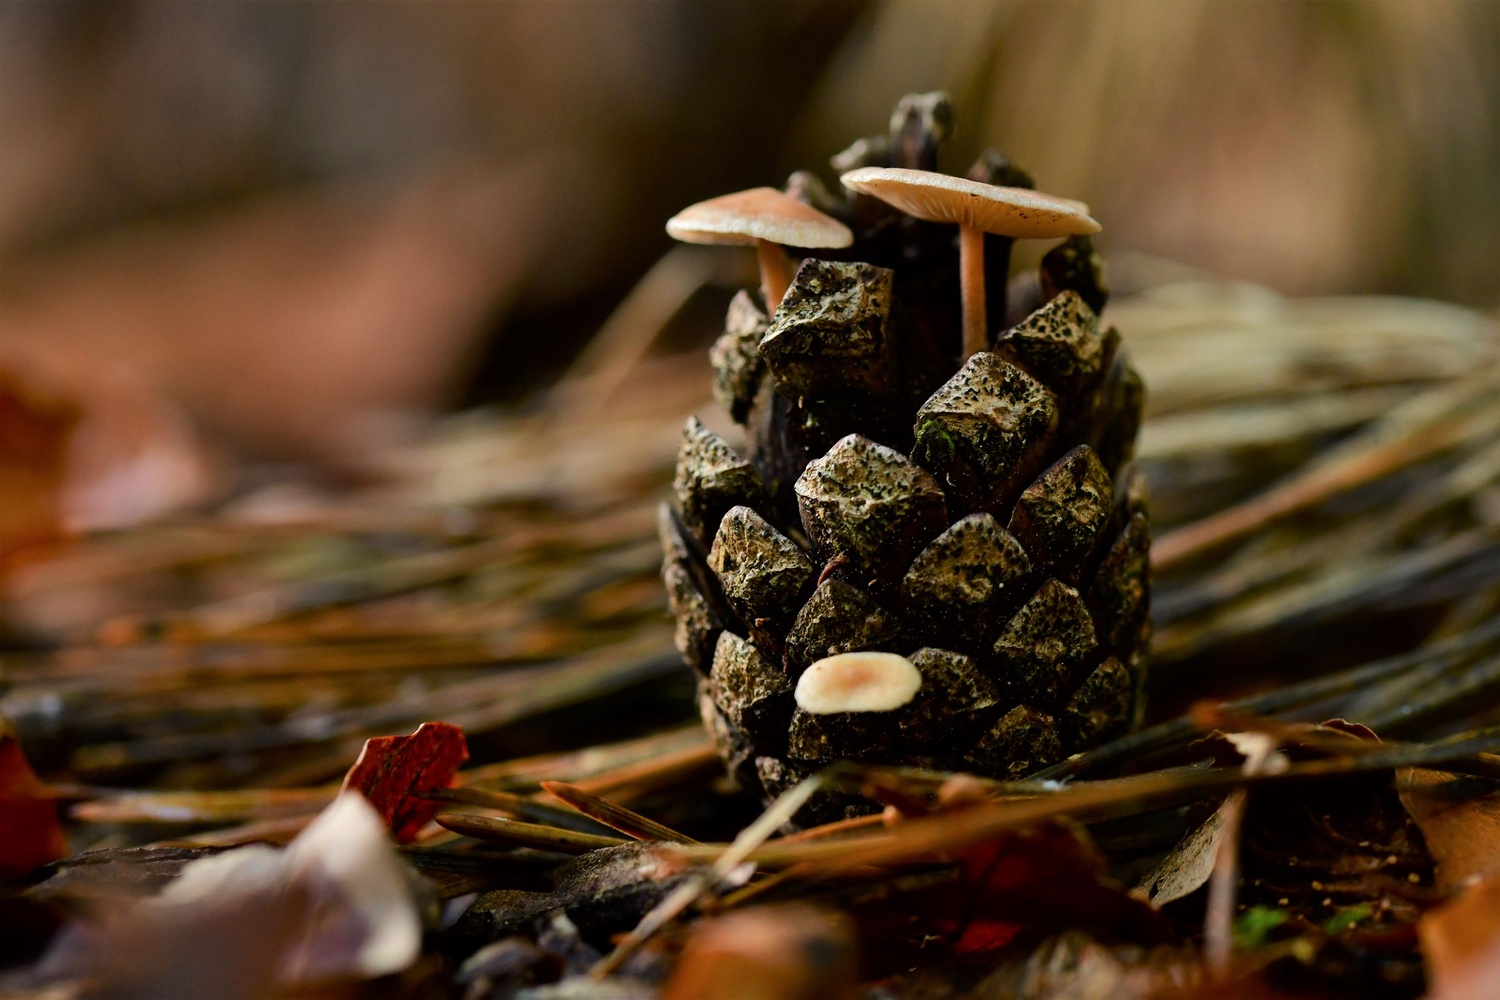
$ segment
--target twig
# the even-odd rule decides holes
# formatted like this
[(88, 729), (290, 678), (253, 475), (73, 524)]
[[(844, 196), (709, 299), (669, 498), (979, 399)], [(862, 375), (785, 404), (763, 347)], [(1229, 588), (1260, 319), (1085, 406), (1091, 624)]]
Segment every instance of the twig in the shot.
[(543, 781), (542, 786), (544, 791), (597, 822), (639, 840), (656, 840), (689, 844), (697, 841), (653, 820), (587, 792), (577, 786), (557, 781)]
[(490, 842), (568, 854), (582, 854), (602, 848), (618, 846), (628, 842), (622, 838), (586, 833), (506, 819), (458, 814), (439, 814), (434, 819), (439, 825), (455, 833)]
[(589, 818), (569, 809), (562, 808), (524, 796), (506, 792), (460, 786), (435, 790), (425, 793), (421, 797), (439, 801), (463, 803), (480, 806), (505, 812), (520, 820), (586, 833), (601, 834), (606, 828)]
[(745, 828), (728, 847), (719, 851), (707, 871), (689, 877), (643, 917), (636, 927), (603, 959), (590, 970), (590, 979), (601, 980), (616, 970), (660, 929), (684, 912), (705, 893), (724, 880), (777, 830), (791, 820), (802, 807), (835, 776), (837, 768), (830, 768), (799, 783), (779, 796), (756, 821)]

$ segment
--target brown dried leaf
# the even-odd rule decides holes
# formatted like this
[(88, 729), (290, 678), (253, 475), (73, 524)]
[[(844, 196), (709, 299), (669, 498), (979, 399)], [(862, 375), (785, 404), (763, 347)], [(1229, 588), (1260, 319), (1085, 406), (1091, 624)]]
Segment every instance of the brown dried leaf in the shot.
[(367, 740), (358, 758), (345, 777), (341, 790), (358, 790), (386, 821), (398, 842), (405, 843), (413, 840), (444, 804), (436, 800), (421, 798), (420, 794), (449, 786), (468, 755), (464, 733), (459, 727), (444, 722), (427, 722), (409, 736), (383, 736)]
[(1500, 842), (1500, 793), (1494, 781), (1421, 768), (1402, 768), (1397, 775), (1397, 786), (1401, 802), (1421, 830), (1428, 850), (1436, 863), (1435, 876), (1437, 889), (1447, 893), (1474, 879), (1500, 877), (1500, 853), (1495, 849)]
[(1207, 883), (1212, 873), (1225, 827), (1225, 808), (1223, 804), (1200, 825), (1180, 841), (1136, 887), (1135, 894), (1144, 895), (1153, 905), (1160, 906), (1188, 896)]

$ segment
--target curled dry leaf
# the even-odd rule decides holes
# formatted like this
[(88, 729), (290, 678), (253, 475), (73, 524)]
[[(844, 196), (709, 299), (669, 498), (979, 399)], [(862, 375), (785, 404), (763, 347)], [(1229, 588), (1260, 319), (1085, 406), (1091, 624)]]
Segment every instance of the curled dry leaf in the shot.
[(1225, 809), (1222, 804), (1208, 818), (1179, 842), (1138, 885), (1135, 891), (1155, 905), (1160, 906), (1188, 896), (1207, 883), (1213, 871), (1220, 843), (1225, 831)]
[(1448, 893), (1476, 878), (1500, 878), (1500, 854), (1495, 850), (1500, 841), (1500, 794), (1494, 780), (1419, 768), (1404, 768), (1397, 773), (1397, 786), (1402, 804), (1421, 830), (1426, 845), (1436, 864), (1435, 872), (1436, 888)]
[[(1214, 870), (1226, 832), (1237, 837), (1239, 817), (1243, 811), (1243, 797), (1230, 794), (1205, 821), (1181, 840), (1136, 887), (1136, 894), (1145, 896), (1154, 905), (1161, 906), (1191, 894), (1208, 882)], [(1246, 773), (1277, 772), (1284, 771), (1290, 762), (1278, 751), (1276, 741), (1267, 734), (1258, 732), (1232, 732), (1220, 735), (1244, 760), (1242, 767)]]
[(377, 737), (367, 740), (358, 758), (344, 778), (342, 791), (359, 791), (384, 819), (398, 842), (409, 843), (444, 805), (438, 800), (422, 798), (422, 794), (447, 787), (468, 757), (467, 745), (462, 729), (444, 722), (427, 722), (410, 735)]
[(62, 933), (36, 971), (39, 978), (59, 986), (82, 981), (108, 982), (113, 996), (251, 998), (280, 995), (283, 989), (334, 980), (367, 979), (399, 972), (414, 963), (421, 951), (422, 925), (414, 885), (389, 840), (380, 817), (360, 795), (342, 794), (284, 850), (256, 844), (191, 861), (159, 894), (129, 906), (105, 909), (100, 920), (75, 923)]
[(66, 837), (58, 818), (56, 803), (33, 771), (17, 738), (12, 733), (0, 731), (0, 879), (23, 877), (43, 865), (67, 855)]

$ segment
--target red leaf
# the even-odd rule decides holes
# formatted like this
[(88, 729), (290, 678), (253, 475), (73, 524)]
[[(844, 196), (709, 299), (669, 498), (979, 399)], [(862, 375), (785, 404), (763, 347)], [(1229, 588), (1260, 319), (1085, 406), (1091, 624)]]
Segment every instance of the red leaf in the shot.
[(1018, 923), (995, 921), (980, 918), (972, 920), (965, 925), (959, 938), (953, 948), (957, 955), (964, 956), (984, 954), (1007, 946), (1024, 930), (1024, 926)]
[(967, 848), (952, 858), (959, 868), (958, 877), (912, 890), (871, 897), (854, 908), (866, 940), (876, 941), (871, 958), (875, 972), (887, 973), (921, 958), (909, 945), (915, 941), (924, 953), (940, 940), (956, 955), (971, 961), (1013, 944), (1022, 933), (1041, 937), (1068, 928), (1078, 928), (1120, 940), (1152, 945), (1173, 939), (1173, 931), (1163, 916), (1150, 905), (1126, 893), (1106, 877), (1106, 863), (1080, 827), (1065, 821), (1050, 821), (1028, 828), (1005, 832)]
[(14, 878), (26, 875), (42, 865), (66, 856), (68, 845), (57, 814), (56, 803), (32, 770), (18, 741), (12, 733), (0, 734), (0, 878)]
[(423, 723), (412, 735), (375, 737), (367, 740), (358, 759), (345, 777), (342, 789), (359, 791), (386, 821), (398, 843), (410, 842), (441, 808), (440, 802), (419, 797), (424, 793), (450, 786), (459, 767), (469, 758), (465, 738), (461, 728), (442, 722)]
[(1084, 926), (1123, 937), (1156, 943), (1171, 935), (1164, 921), (1152, 907), (1128, 895), (1105, 878), (1106, 864), (1080, 827), (1059, 820), (1001, 835), (970, 847), (958, 859), (964, 872), (957, 952), (972, 955), (1003, 946), (1021, 930)]

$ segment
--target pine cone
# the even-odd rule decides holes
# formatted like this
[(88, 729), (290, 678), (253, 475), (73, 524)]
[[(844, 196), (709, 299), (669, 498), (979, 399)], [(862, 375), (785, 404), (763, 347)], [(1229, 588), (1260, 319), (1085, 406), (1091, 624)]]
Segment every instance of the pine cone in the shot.
[[(713, 354), (718, 398), (747, 430), (750, 447), (744, 456), (694, 418), (684, 430), (671, 504), (663, 507), (664, 573), (683, 657), (700, 675), (700, 711), (727, 764), (741, 781), (772, 796), (835, 758), (912, 765), (1016, 778), (1121, 734), (1141, 713), (1142, 649), (1148, 637), (1148, 532), (1143, 479), (1129, 466), (1144, 390), (1113, 329), (1101, 330), (1097, 314), (1108, 294), (1089, 238), (1072, 237), (1047, 255), (1038, 274), (1008, 282), (1009, 240), (985, 237), (991, 328), (1001, 326), (1006, 294), (1036, 308), (984, 350), (961, 362), (959, 272), (954, 227), (917, 221), (861, 194), (835, 200), (803, 179), (791, 193), (818, 190), (821, 208), (851, 227), (854, 243), (804, 259), (772, 319), (749, 292), (738, 293)], [(814, 663), (851, 651), (896, 654), (869, 668), (888, 670), (903, 702), (877, 710), (811, 710), (805, 674)], [(863, 140), (834, 163), (930, 167), (947, 129), (946, 103), (930, 95), (902, 101), (888, 137)], [(1011, 185), (1030, 183), (1000, 155), (988, 152), (968, 176)], [(869, 804), (849, 798), (823, 801), (817, 821), (860, 810)]]

